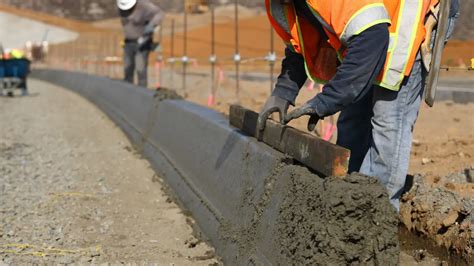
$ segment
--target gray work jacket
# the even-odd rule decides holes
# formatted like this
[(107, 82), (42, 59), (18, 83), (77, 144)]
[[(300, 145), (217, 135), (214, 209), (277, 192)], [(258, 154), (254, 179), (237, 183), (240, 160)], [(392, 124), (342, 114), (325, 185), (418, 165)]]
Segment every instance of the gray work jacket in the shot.
[(142, 36), (144, 32), (145, 26), (149, 23), (155, 27), (159, 25), (162, 21), (164, 17), (164, 13), (162, 9), (153, 3), (149, 0), (138, 0), (134, 8), (128, 11), (119, 10), (119, 13), (123, 27), (125, 39), (130, 40), (135, 40)]

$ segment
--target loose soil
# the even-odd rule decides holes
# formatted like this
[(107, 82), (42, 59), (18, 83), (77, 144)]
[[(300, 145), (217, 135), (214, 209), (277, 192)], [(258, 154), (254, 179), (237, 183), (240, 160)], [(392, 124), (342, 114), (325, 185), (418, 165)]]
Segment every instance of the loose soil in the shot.
[[(474, 240), (472, 220), (473, 222), (474, 197), (465, 198), (444, 188), (433, 188), (430, 184), (426, 184), (422, 176), (415, 176), (414, 184), (410, 191), (402, 197), (400, 214), (401, 220), (408, 230), (415, 232), (420, 235), (425, 236), (434, 242), (436, 246), (441, 247), (445, 250), (444, 254), (456, 254), (462, 257), (464, 263), (468, 264), (473, 261), (472, 247), (471, 244)], [(473, 171), (472, 169), (466, 169), (463, 174), (459, 173), (456, 177), (459, 183), (468, 183)]]

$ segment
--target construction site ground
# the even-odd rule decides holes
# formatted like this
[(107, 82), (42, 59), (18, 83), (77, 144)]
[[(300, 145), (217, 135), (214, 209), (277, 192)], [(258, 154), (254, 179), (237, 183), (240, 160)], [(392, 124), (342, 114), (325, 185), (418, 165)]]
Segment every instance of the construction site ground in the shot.
[[(150, 169), (148, 163), (135, 152), (126, 138), (98, 109), (76, 95), (45, 83), (33, 81), (31, 85), (31, 96), (23, 98), (0, 98), (0, 147), (0, 175), (5, 179), (0, 186), (0, 192), (6, 196), (0, 197), (0, 252), (3, 262), (44, 262), (43, 254), (51, 261), (68, 262), (128, 262), (135, 261), (183, 264), (210, 264), (218, 262), (211, 247), (197, 240), (191, 229), (192, 218), (186, 216), (175, 203), (170, 202), (160, 178)], [(414, 132), (414, 138), (409, 173), (422, 175), (429, 185), (451, 191), (467, 199), (474, 198), (474, 184), (469, 182), (457, 183), (446, 179), (447, 175), (474, 166), (474, 103), (460, 104), (449, 102), (438, 102), (432, 109), (423, 104)], [(232, 9), (227, 7), (220, 10), (217, 29), (217, 53), (224, 76), (218, 87), (213, 109), (226, 113), (230, 104), (237, 102), (253, 110), (259, 110), (269, 94), (270, 86), (267, 76), (268, 64), (260, 59), (269, 52), (269, 28), (264, 15), (252, 10), (242, 10), (240, 50), (244, 58), (261, 58), (252, 64), (247, 63), (242, 66), (244, 79), (240, 83), (240, 91), (237, 96), (232, 58), (234, 50)], [(182, 89), (181, 66), (177, 63), (172, 76), (169, 63), (162, 72), (162, 85), (188, 95), (186, 99), (207, 106), (211, 85), (207, 60), (210, 54), (209, 37), (209, 15), (191, 15), (188, 50), (191, 58), (198, 59), (198, 64), (190, 65), (186, 89)], [(114, 47), (109, 54), (120, 57), (120, 25), (118, 20), (108, 20), (92, 24), (61, 19), (29, 11), (23, 11), (7, 8), (9, 12), (65, 27), (81, 34), (77, 42), (53, 47), (62, 56), (73, 56), (67, 50), (85, 43), (94, 47), (88, 50), (80, 49), (74, 56), (80, 58), (97, 51), (107, 55), (99, 45), (105, 43)], [(448, 45), (443, 62), (455, 66), (466, 66), (474, 55), (473, 41), (451, 41)], [(170, 18), (176, 19), (177, 32), (174, 51), (177, 57), (182, 56), (182, 17), (178, 14), (170, 14), (164, 24), (163, 56), (170, 57)], [(407, 250), (401, 254), (401, 264), (408, 265), (440, 263), (434, 258), (419, 254), (412, 250)], [(452, 71), (441, 74), (443, 78), (462, 80), (473, 91), (474, 72)], [(317, 93), (317, 87), (313, 91), (303, 88), (296, 104), (302, 104)], [(158, 78), (156, 69), (152, 68), (150, 89), (154, 88)], [(304, 130), (307, 121), (302, 119), (291, 125)], [(282, 45), (276, 40), (277, 55), (282, 55)], [(118, 65), (113, 77), (121, 78), (121, 71)]]
[(0, 264), (51, 263), (94, 263), (99, 262), (122, 263), (157, 263), (169, 265), (208, 265), (216, 262), (213, 249), (193, 236), (193, 219), (189, 217), (173, 202), (165, 191), (165, 186), (146, 161), (134, 149), (124, 134), (99, 110), (84, 99), (66, 90), (38, 81), (32, 81), (30, 97), (0, 98), (0, 179)]
[[(55, 263), (126, 262), (186, 265), (207, 265), (219, 262), (211, 246), (199, 240), (201, 236), (195, 234), (192, 229), (193, 219), (189, 217), (171, 200), (160, 177), (156, 175), (147, 162), (136, 152), (127, 138), (101, 111), (81, 97), (62, 88), (46, 83), (32, 80), (30, 97), (0, 98), (0, 121), (2, 121), (0, 147), (0, 174), (2, 178), (0, 203), (0, 255), (2, 262), (10, 264), (35, 263)], [(420, 260), (410, 249), (402, 252), (400, 259), (403, 265), (419, 265)], [(439, 260), (425, 253), (421, 265), (430, 265)]]

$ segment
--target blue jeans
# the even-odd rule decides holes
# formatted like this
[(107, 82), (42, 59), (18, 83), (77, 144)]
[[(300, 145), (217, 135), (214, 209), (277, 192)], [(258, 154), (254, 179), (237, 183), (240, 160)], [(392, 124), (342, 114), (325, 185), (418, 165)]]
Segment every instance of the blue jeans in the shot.
[[(378, 177), (379, 180), (387, 189), (391, 203), (398, 211), (400, 206), (399, 199), (403, 191), (408, 170), (414, 125), (417, 119), (424, 89), (427, 72), (422, 65), (420, 53), (419, 53), (409, 76), (404, 81), (399, 91), (392, 91), (375, 85), (370, 92), (361, 100), (345, 109), (341, 112), (338, 122), (338, 144), (351, 150), (351, 158), (349, 164), (349, 172), (357, 171), (366, 175)], [(451, 36), (455, 21), (460, 13), (454, 12), (450, 20), (447, 38)]]
[(399, 91), (392, 91), (375, 85), (364, 99), (350, 106), (341, 112), (338, 122), (338, 144), (351, 150), (351, 159), (349, 165), (349, 172), (357, 171), (366, 175), (378, 177), (380, 182), (386, 187), (392, 204), (399, 209), (399, 198), (402, 192), (408, 170), (413, 128), (417, 118), (423, 92), (425, 74), (419, 56), (413, 67), (410, 77), (406, 79)]
[(134, 84), (134, 75), (136, 70), (138, 78), (138, 85), (143, 87), (147, 87), (148, 83), (147, 84), (147, 79), (148, 59), (150, 51), (148, 49), (140, 50), (137, 43), (125, 43), (123, 57), (124, 63), (124, 81)]

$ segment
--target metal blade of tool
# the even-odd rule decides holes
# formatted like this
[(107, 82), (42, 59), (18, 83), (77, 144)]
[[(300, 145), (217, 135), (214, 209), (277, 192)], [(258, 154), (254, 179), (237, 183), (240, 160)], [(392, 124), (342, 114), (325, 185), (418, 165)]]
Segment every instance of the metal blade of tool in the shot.
[[(292, 157), (299, 162), (311, 169), (325, 176), (345, 176), (348, 170), (348, 164), (350, 156), (350, 151), (344, 148), (326, 141), (318, 137), (291, 127), (282, 125), (268, 118), (265, 129), (260, 135), (261, 141), (275, 149)], [(257, 127), (258, 113), (237, 105), (230, 106), (229, 118), (230, 124), (252, 137), (257, 137)]]
[(426, 79), (425, 91), (424, 93), (425, 101), (431, 108), (434, 104), (441, 62), (443, 50), (445, 45), (447, 32), (448, 28), (448, 21), (451, 3), (451, 0), (441, 0), (439, 4), (440, 5), (439, 12), (439, 16), (437, 24), (436, 36), (434, 42), (434, 47), (432, 51), (431, 58), (431, 62), (429, 71), (428, 75)]

